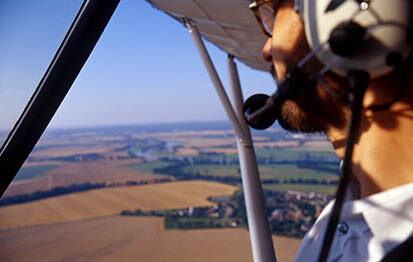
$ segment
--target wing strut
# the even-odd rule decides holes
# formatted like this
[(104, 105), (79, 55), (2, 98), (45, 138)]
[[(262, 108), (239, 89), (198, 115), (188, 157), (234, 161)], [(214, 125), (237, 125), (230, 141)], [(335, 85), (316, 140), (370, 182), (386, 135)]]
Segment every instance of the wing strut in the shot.
[(275, 253), (274, 249), (264, 202), (263, 190), (260, 181), (257, 164), (250, 132), (242, 116), (242, 109), (243, 99), (237, 69), (232, 55), (228, 55), (228, 66), (231, 82), (231, 88), (234, 106), (231, 103), (222, 84), (197, 28), (196, 26), (192, 25), (190, 21), (184, 20), (185, 24), (188, 29), (195, 44), (226, 112), (237, 136), (237, 144), (240, 163), (242, 181), (246, 206), (251, 245), (252, 246), (253, 260), (257, 262), (268, 262), (276, 261)]
[(75, 18), (50, 64), (20, 117), (9, 134), (3, 145), (0, 149), (0, 197), (2, 195), (17, 173), (39, 139), (57, 110), (92, 51), (115, 10), (120, 0), (103, 1), (97, 0), (84, 0)]

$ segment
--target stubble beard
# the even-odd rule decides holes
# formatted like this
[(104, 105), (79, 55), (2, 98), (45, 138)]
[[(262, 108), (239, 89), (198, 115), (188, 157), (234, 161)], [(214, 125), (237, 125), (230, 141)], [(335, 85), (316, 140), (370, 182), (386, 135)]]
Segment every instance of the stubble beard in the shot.
[[(294, 132), (313, 133), (325, 133), (332, 127), (343, 129), (347, 126), (348, 120), (348, 109), (345, 103), (334, 97), (325, 90), (320, 83), (316, 83), (314, 86), (307, 88), (305, 92), (296, 100), (288, 100), (283, 103), (280, 110), (279, 123), (284, 129)], [(326, 76), (325, 80), (328, 85), (344, 96), (344, 89), (345, 81), (336, 77)]]

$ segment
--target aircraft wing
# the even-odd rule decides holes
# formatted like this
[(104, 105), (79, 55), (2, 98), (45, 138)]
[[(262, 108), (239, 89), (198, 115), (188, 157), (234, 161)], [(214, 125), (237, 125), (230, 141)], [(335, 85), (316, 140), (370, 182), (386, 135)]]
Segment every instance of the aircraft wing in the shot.
[(155, 8), (163, 11), (182, 23), (184, 18), (188, 19), (192, 24), (196, 26), (204, 38), (217, 46), (225, 52), (232, 55), (240, 61), (255, 69), (269, 72), (271, 64), (262, 59), (261, 51), (267, 38), (260, 29), (252, 12), (248, 7), (252, 0), (146, 0)]

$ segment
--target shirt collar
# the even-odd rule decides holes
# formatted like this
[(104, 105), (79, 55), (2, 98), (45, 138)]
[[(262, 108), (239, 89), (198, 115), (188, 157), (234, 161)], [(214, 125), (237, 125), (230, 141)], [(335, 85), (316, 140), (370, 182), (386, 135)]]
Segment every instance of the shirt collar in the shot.
[(341, 215), (341, 219), (345, 219), (360, 214), (362, 215), (369, 229), (376, 238), (388, 241), (395, 241), (399, 242), (405, 240), (413, 231), (413, 182), (402, 186), (372, 195), (362, 199), (350, 201), (344, 203)]

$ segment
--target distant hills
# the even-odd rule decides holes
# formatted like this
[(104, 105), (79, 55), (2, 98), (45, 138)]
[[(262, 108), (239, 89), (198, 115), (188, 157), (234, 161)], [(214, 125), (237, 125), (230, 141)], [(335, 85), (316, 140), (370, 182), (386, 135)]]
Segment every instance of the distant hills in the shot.
[[(217, 121), (190, 121), (186, 122), (166, 123), (135, 124), (125, 125), (98, 126), (94, 127), (85, 127), (63, 128), (48, 128), (45, 133), (48, 134), (60, 134), (78, 132), (82, 132), (101, 131), (107, 134), (114, 133), (118, 134), (121, 132), (131, 132), (135, 133), (140, 132), (161, 132), (184, 131), (191, 131), (214, 130), (221, 130), (232, 129), (230, 122), (226, 120), (221, 120)], [(277, 123), (273, 125), (272, 129), (276, 128), (277, 130), (287, 134), (287, 131), (283, 131)], [(253, 133), (258, 132), (261, 134), (267, 131), (259, 131), (253, 130)]]

